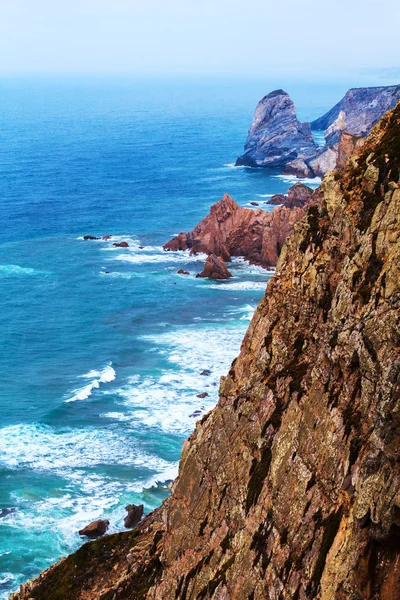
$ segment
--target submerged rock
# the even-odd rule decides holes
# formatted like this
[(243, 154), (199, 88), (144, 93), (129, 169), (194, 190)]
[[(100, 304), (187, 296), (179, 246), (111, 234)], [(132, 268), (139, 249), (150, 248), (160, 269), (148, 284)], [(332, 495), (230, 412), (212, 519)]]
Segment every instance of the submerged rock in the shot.
[(101, 239), (97, 237), (92, 235), (86, 235), (82, 237), (84, 238), (82, 239), (87, 240), (96, 240)]
[(108, 520), (97, 520), (92, 522), (78, 532), (80, 536), (85, 536), (89, 538), (94, 539), (101, 536), (105, 534), (108, 529), (109, 525), (110, 524)]
[(0, 519), (8, 516), (11, 514), (15, 513), (17, 509), (13, 507), (9, 508), (0, 509)]
[(206, 392), (204, 392), (199, 394), (198, 393), (197, 397), (202, 399), (209, 396), (210, 395)]
[(288, 94), (282, 90), (276, 90), (263, 98), (257, 105), (252, 123), (250, 127), (244, 149), (245, 153), (236, 160), (236, 166), (267, 167), (284, 167), (287, 163), (296, 159), (311, 156), (317, 149), (309, 124), (300, 122), (296, 116), (296, 112), (293, 102)]
[(219, 279), (217, 280), (226, 279), (232, 277), (232, 275), (227, 268), (225, 263), (223, 259), (219, 257), (214, 254), (210, 254), (207, 259), (205, 263), (204, 268), (202, 272), (196, 275), (197, 278), (202, 278)]
[(131, 504), (127, 506), (126, 505), (125, 509), (128, 513), (124, 520), (124, 526), (127, 528), (131, 528), (135, 527), (141, 520), (143, 516), (144, 510), (144, 504), (138, 505)]
[(190, 272), (186, 271), (181, 268), (177, 271), (177, 274), (184, 275), (190, 275)]

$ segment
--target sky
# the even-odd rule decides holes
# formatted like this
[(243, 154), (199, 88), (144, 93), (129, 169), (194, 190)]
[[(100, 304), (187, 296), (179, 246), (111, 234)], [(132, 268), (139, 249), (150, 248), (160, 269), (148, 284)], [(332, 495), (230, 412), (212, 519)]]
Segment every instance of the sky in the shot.
[(284, 73), (304, 77), (328, 77), (334, 74), (370, 72), (377, 79), (400, 80), (400, 0), (119, 0), (0, 0), (0, 74), (106, 74), (220, 76), (255, 76)]

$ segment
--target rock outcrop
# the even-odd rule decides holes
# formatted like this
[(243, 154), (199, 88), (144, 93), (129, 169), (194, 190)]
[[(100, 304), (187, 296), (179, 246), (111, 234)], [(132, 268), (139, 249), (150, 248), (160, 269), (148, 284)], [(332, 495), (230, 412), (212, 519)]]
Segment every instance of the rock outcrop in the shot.
[(232, 277), (232, 275), (227, 268), (225, 263), (223, 259), (219, 257), (214, 254), (210, 254), (207, 258), (202, 272), (197, 274), (195, 278), (207, 278), (221, 280), (228, 279)]
[(312, 202), (314, 191), (313, 189), (299, 182), (293, 185), (289, 190), (287, 195), (281, 194), (277, 194), (271, 197), (267, 204), (275, 205), (280, 204), (290, 209), (297, 207), (303, 208)]
[(94, 539), (101, 536), (105, 534), (108, 529), (109, 525), (109, 521), (100, 519), (92, 522), (79, 531), (79, 535), (88, 537), (89, 538)]
[(124, 526), (127, 528), (132, 528), (136, 526), (141, 520), (143, 516), (144, 510), (144, 505), (142, 504), (138, 505), (130, 504), (124, 507), (128, 514), (124, 519)]
[(313, 140), (309, 124), (299, 123), (296, 117), (294, 106), (288, 95), (280, 90), (265, 97), (258, 105), (246, 142), (244, 155), (237, 160), (237, 165), (243, 165), (265, 167), (282, 167), (284, 173), (301, 177), (321, 177), (343, 163), (343, 158), (338, 163), (339, 144), (342, 134), (346, 133), (356, 138), (365, 138), (373, 127), (386, 112), (394, 107), (400, 98), (400, 85), (396, 86), (359, 88), (350, 89), (341, 101), (327, 113), (311, 123), (311, 130), (325, 130), (326, 145), (319, 149)]
[(284, 167), (287, 163), (296, 159), (308, 157), (314, 154), (317, 148), (312, 135), (310, 125), (306, 123), (302, 123), (297, 119), (295, 107), (289, 95), (282, 90), (276, 90), (264, 97), (257, 105), (252, 123), (250, 127), (244, 149), (244, 154), (236, 160), (236, 166), (265, 167)]
[(280, 206), (269, 212), (258, 209), (251, 209), (240, 207), (229, 195), (225, 194), (222, 200), (211, 207), (209, 215), (204, 219), (189, 233), (181, 233), (164, 245), (164, 250), (169, 251), (185, 250), (190, 249), (192, 253), (214, 254), (223, 258), (224, 261), (230, 261), (232, 256), (241, 256), (253, 263), (265, 266), (275, 266), (287, 236), (292, 233), (294, 224), (304, 215), (304, 209), (299, 207), (291, 209)]
[(399, 460), (400, 420), (400, 105), (380, 123), (354, 158), (341, 170), (327, 175), (319, 191), (320, 204), (311, 206), (285, 245), (276, 270), (255, 313), (237, 359), (221, 382), (219, 405), (201, 419), (183, 447), (178, 477), (173, 484), (171, 496), (134, 531), (110, 536), (84, 546), (21, 588), (12, 600), (95, 600), (266, 600), (392, 600), (399, 597), (400, 555), (400, 483)]

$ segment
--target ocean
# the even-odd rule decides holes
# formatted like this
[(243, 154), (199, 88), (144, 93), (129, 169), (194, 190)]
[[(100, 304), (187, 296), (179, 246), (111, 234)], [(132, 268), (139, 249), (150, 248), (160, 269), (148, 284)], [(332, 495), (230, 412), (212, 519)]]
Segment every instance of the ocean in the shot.
[[(268, 81), (107, 79), (10, 79), (0, 79), (0, 189), (1, 196), (0, 283), (0, 599), (4, 599), (22, 583), (84, 543), (77, 531), (96, 518), (110, 519), (110, 533), (123, 529), (124, 507), (130, 503), (144, 503), (146, 513), (157, 507), (168, 494), (167, 484), (176, 476), (181, 446), (201, 416), (216, 404), (219, 379), (239, 352), (241, 341), (271, 273), (237, 259), (229, 267), (235, 277), (222, 283), (196, 279), (206, 257), (163, 252), (162, 245), (178, 232), (190, 230), (227, 191), (243, 207), (256, 200), (263, 209), (270, 194), (285, 192), (296, 179), (280, 176), (280, 172), (233, 167), (236, 157), (241, 153), (257, 100), (277, 86)], [(287, 86), (304, 121), (320, 116), (342, 97), (346, 87), (294, 84)], [(83, 235), (113, 235), (111, 240), (85, 241)], [(113, 247), (114, 241), (128, 241), (129, 248)], [(189, 271), (191, 276), (177, 276), (179, 267)]]

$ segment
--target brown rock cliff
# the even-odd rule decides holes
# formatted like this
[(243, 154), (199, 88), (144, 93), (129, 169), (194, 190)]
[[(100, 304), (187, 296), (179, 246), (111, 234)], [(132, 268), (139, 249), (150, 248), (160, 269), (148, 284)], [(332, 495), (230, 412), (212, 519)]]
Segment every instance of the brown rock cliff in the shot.
[(152, 600), (359, 600), (392, 600), (399, 597), (400, 482), (399, 477), (400, 371), (399, 331), (400, 309), (400, 105), (375, 128), (367, 142), (342, 170), (328, 175), (320, 188), (320, 205), (311, 206), (283, 249), (277, 268), (243, 341), (241, 352), (221, 384), (219, 405), (199, 422), (183, 448), (179, 474), (170, 497), (132, 532), (108, 536), (85, 546), (24, 587), (13, 599)]

